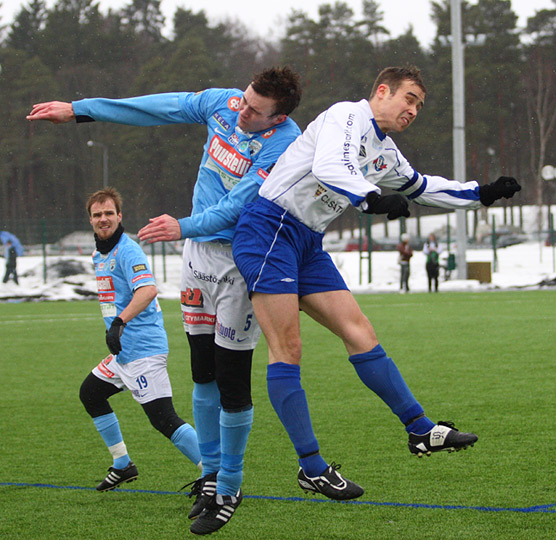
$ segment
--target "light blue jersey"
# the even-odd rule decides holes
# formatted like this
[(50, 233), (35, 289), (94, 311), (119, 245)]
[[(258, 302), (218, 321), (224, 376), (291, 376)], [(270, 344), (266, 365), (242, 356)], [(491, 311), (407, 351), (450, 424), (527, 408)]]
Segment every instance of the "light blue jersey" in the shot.
[[(132, 299), (134, 291), (140, 287), (156, 284), (148, 264), (147, 258), (139, 245), (124, 233), (114, 248), (108, 254), (102, 254), (96, 250), (93, 254), (93, 261), (95, 268), (101, 311), (108, 330), (114, 318), (123, 311)], [(117, 362), (124, 364), (142, 358), (168, 353), (168, 343), (163, 321), (163, 316), (156, 297), (144, 310), (128, 322), (123, 332), (121, 339), (122, 350), (117, 356)]]
[(298, 126), (290, 118), (266, 131), (251, 133), (244, 132), (237, 125), (239, 105), (244, 91), (236, 89), (209, 89), (196, 93), (186, 92), (157, 94), (124, 99), (93, 98), (72, 102), (77, 122), (94, 120), (141, 126), (183, 123), (203, 124), (207, 126), (208, 134), (194, 190), (192, 215), (179, 220), (182, 238), (191, 238), (201, 242), (214, 240), (231, 242), (237, 220), (244, 205), (256, 199), (260, 186), (279, 157), (300, 133)]

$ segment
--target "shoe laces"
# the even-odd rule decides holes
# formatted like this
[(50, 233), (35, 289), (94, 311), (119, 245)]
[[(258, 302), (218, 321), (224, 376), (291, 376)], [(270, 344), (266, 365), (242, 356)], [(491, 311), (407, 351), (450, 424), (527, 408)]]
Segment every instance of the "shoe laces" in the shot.
[(450, 421), (439, 421), (438, 424), (439, 425), (447, 427), (455, 431), (459, 431), (455, 426), (454, 422)]
[(336, 471), (340, 469), (341, 468), (341, 464), (337, 464), (336, 462), (332, 461), (329, 466), (331, 468)]
[(189, 486), (193, 486), (190, 491), (189, 495), (187, 496), (190, 498), (196, 495), (200, 495), (201, 493), (203, 482), (203, 477), (201, 477), (185, 485), (177, 491), (182, 491), (189, 487)]

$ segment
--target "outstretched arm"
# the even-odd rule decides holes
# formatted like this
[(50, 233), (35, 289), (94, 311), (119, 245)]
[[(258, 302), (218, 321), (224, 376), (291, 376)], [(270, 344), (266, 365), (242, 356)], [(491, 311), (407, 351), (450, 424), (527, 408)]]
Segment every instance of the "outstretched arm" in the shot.
[(57, 124), (70, 122), (76, 118), (73, 109), (73, 107), (71, 103), (56, 101), (52, 101), (50, 102), (46, 102), (33, 105), (32, 112), (25, 118), (30, 121), (39, 120), (47, 120)]
[(252, 173), (244, 177), (241, 181), (216, 204), (207, 208), (203, 212), (187, 217), (178, 220), (166, 214), (150, 219), (148, 224), (138, 231), (138, 236), (141, 241), (146, 240), (150, 243), (161, 241), (170, 241), (201, 236), (211, 235), (235, 225), (244, 206), (257, 198), (260, 186)]
[(138, 231), (138, 236), (141, 241), (147, 240), (150, 243), (162, 241), (173, 241), (181, 239), (181, 229), (178, 220), (167, 214), (163, 215), (149, 219), (149, 223)]

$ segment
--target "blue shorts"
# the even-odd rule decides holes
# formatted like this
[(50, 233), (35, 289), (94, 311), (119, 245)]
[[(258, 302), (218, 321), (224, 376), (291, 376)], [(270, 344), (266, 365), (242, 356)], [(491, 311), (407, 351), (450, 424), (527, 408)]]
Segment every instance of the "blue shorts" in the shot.
[(247, 285), (249, 293), (258, 292), (269, 294), (279, 294), (292, 293), (302, 297), (306, 295), (325, 291), (344, 290), (348, 288), (328, 253), (323, 250), (322, 245), (323, 234), (313, 231), (293, 217), (281, 207), (263, 198), (245, 206), (238, 222), (232, 244), (234, 260)]

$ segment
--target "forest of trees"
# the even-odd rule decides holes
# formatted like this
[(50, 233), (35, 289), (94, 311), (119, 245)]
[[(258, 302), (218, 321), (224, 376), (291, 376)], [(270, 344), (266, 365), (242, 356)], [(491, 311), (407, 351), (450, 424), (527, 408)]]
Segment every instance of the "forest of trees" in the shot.
[[(423, 48), (409, 27), (404, 35), (393, 39), (382, 25), (381, 5), (375, 0), (362, 0), (362, 16), (357, 17), (345, 2), (323, 3), (315, 21), (300, 9), (289, 13), (281, 39), (266, 41), (233, 19), (212, 26), (203, 12), (178, 7), (173, 16), (171, 37), (167, 37), (159, 0), (132, 0), (123, 8), (102, 13), (94, 0), (60, 0), (49, 10), (43, 0), (30, 0), (10, 22), (0, 20), (0, 105), (4, 113), (0, 128), (0, 228), (14, 233), (27, 243), (40, 242), (45, 222), (48, 242), (74, 230), (88, 227), (83, 203), (89, 193), (103, 186), (103, 150), (99, 145), (87, 146), (90, 139), (106, 146), (109, 159), (109, 180), (124, 196), (124, 222), (131, 232), (145, 224), (149, 218), (166, 212), (178, 218), (190, 214), (192, 192), (206, 134), (204, 126), (188, 125), (137, 128), (101, 123), (54, 125), (47, 122), (29, 123), (25, 118), (34, 103), (53, 100), (70, 101), (88, 97), (120, 97), (172, 91), (197, 91), (209, 87), (247, 87), (253, 74), (265, 67), (288, 64), (301, 74), (304, 90), (301, 106), (292, 115), (302, 129), (320, 112), (336, 101), (367, 98), (375, 77), (385, 66), (412, 63), (421, 67), (428, 89), (426, 105), (411, 130), (394, 138), (416, 170), (453, 178), (450, 0), (432, 2), (436, 34), (429, 49)], [(465, 37), (466, 129), (467, 177), (483, 183), (504, 175), (517, 177), (524, 187), (515, 204), (546, 204), (556, 201), (556, 184), (543, 181), (539, 172), (545, 163), (556, 164), (556, 0), (553, 9), (538, 11), (520, 31), (510, 0), (476, 0), (463, 3), (463, 32)], [(412, 213), (424, 212), (413, 205)]]

